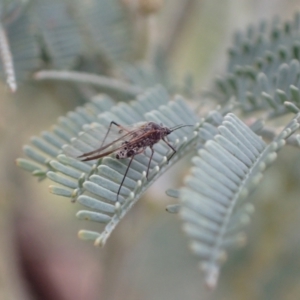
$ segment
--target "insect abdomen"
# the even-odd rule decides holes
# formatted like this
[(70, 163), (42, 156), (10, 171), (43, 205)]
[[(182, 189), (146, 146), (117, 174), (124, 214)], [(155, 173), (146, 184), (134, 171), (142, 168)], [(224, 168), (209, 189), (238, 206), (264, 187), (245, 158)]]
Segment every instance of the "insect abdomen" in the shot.
[(136, 152), (133, 150), (129, 150), (127, 153), (127, 157), (129, 157), (133, 156)]
[(127, 146), (124, 150), (124, 148), (118, 151), (116, 155), (117, 160), (118, 159), (121, 159), (133, 156), (134, 155), (135, 155), (138, 149), (133, 149), (135, 148), (130, 149), (129, 150)]

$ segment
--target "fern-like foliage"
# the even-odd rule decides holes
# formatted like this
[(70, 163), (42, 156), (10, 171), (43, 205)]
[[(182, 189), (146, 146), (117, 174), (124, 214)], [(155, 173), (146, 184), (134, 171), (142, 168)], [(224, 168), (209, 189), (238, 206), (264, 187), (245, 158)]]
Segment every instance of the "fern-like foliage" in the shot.
[(30, 172), (41, 180), (46, 178), (47, 171), (52, 170), (50, 163), (50, 161), (58, 155), (62, 153), (61, 149), (64, 144), (69, 143), (74, 136), (79, 132), (84, 124), (90, 123), (95, 121), (99, 113), (106, 111), (111, 108), (113, 104), (113, 100), (106, 96), (100, 95), (94, 97), (91, 102), (82, 107), (77, 108), (74, 112), (70, 112), (65, 116), (59, 118), (58, 122), (51, 131), (43, 131), (39, 137), (31, 137), (31, 145), (25, 145), (23, 148), (25, 154), (29, 159), (21, 158), (17, 159), (17, 165), (25, 170)]
[[(131, 102), (115, 102), (112, 97), (101, 95), (95, 97), (87, 104), (60, 118), (52, 130), (42, 132), (39, 137), (32, 137), (30, 145), (23, 146), (26, 157), (18, 159), (16, 164), (41, 179), (49, 178), (54, 183), (49, 187), (52, 193), (76, 201), (86, 208), (77, 213), (77, 218), (101, 223), (100, 232), (81, 230), (78, 236), (102, 246), (123, 217), (140, 198), (144, 191), (168, 168), (190, 151), (198, 151), (192, 160), (194, 165), (182, 188), (178, 190), (168, 190), (168, 194), (180, 202), (166, 208), (171, 213), (179, 212), (184, 224), (184, 230), (191, 240), (191, 248), (201, 261), (200, 265), (205, 275), (207, 287), (216, 287), (221, 265), (231, 247), (246, 243), (242, 228), (249, 220), (254, 207), (246, 198), (261, 180), (263, 171), (275, 160), (278, 151), (287, 143), (299, 146), (299, 137), (292, 134), (299, 128), (300, 116), (300, 14), (296, 15), (294, 21), (282, 23), (276, 19), (268, 25), (264, 21), (256, 27), (250, 26), (246, 31), (235, 34), (234, 45), (230, 50), (227, 72), (217, 79), (208, 95), (221, 105), (221, 109), (209, 111), (202, 119), (190, 108), (187, 100), (180, 96), (173, 97), (168, 93), (175, 89), (165, 66), (163, 56), (158, 55), (154, 61), (129, 64), (125, 62), (132, 52), (132, 30), (128, 17), (118, 1), (94, 0), (85, 3), (53, 0), (38, 0), (36, 5), (6, 27), (17, 71), (17, 76), (25, 77), (27, 73), (42, 64), (67, 68), (76, 65), (79, 56), (83, 54), (87, 60), (94, 55), (99, 55), (102, 64), (116, 63), (114, 69), (121, 80), (76, 72), (43, 71), (36, 73), (36, 79), (46, 79), (72, 81), (100, 87), (123, 101), (134, 98)], [(126, 125), (149, 121), (163, 124), (169, 127), (181, 124), (194, 125), (194, 128), (186, 127), (172, 133), (169, 137), (177, 152), (168, 164), (167, 159), (170, 149), (164, 144), (156, 144), (148, 180), (146, 174), (150, 157), (148, 152), (135, 156), (133, 160), (117, 200), (118, 190), (127, 168), (128, 159), (115, 159), (113, 155), (97, 160), (84, 162), (77, 158), (82, 154), (99, 148), (111, 121)], [(275, 134), (275, 128), (263, 128), (262, 121), (257, 121), (248, 126), (232, 113), (237, 107), (245, 115), (258, 116), (252, 112), (263, 111), (264, 122), (290, 112), (297, 114), (280, 134)], [(33, 24), (39, 40), (34, 39), (32, 35), (24, 35), (19, 26), (29, 30)], [(17, 50), (20, 38), (29, 50)], [(51, 15), (56, 9), (55, 24), (51, 27)], [(273, 141), (266, 142), (257, 134), (262, 134), (267, 139), (272, 136)], [(195, 93), (186, 91), (192, 98)], [(63, 8), (73, 8), (71, 13)], [(83, 63), (81, 68), (89, 68)], [(235, 104), (231, 105), (232, 98)]]
[(40, 47), (43, 52), (46, 64), (54, 68), (66, 68), (68, 69), (74, 67), (79, 58), (79, 55), (83, 53), (83, 41), (78, 30), (76, 22), (73, 15), (70, 13), (72, 9), (71, 5), (67, 1), (53, 0), (49, 1), (45, 0), (39, 0), (32, 3), (27, 13), (35, 29), (35, 34)]
[(215, 80), (214, 87), (209, 94), (219, 102), (226, 102), (233, 97), (240, 103), (242, 109), (246, 112), (251, 112), (255, 110), (268, 110), (270, 118), (287, 112), (286, 107), (283, 105), (284, 101), (290, 101), (299, 106), (299, 66), (300, 40), (299, 15), (298, 13), (293, 21), (282, 23), (278, 21), (270, 24), (270, 29), (264, 21), (256, 30), (252, 25), (245, 33), (238, 32), (235, 37), (234, 41), (234, 45), (229, 52), (229, 60), (227, 72), (225, 75), (219, 77)]
[[(2, 79), (8, 71), (11, 73), (15, 73), (16, 81), (22, 81), (29, 77), (32, 71), (41, 66), (41, 52), (36, 40), (32, 32), (32, 23), (28, 14), (28, 5), (25, 6), (22, 2), (17, 4), (15, 0), (14, 6), (12, 2), (9, 10), (2, 11), (1, 22), (3, 29), (3, 35), (6, 38), (2, 38), (0, 47), (7, 50), (2, 50), (2, 65), (0, 67), (1, 75)], [(11, 57), (9, 65), (13, 68), (7, 68), (7, 57)], [(3, 55), (5, 52), (7, 55)]]
[(131, 83), (144, 89), (158, 84), (162, 84), (166, 88), (170, 89), (170, 83), (168, 82), (169, 78), (168, 76), (163, 76), (167, 74), (160, 73), (156, 66), (148, 63), (141, 63), (137, 64), (127, 64), (123, 66), (120, 70), (121, 75), (125, 81), (129, 81)]
[(240, 69), (233, 75), (229, 75), (225, 78), (218, 80), (219, 90), (222, 89), (229, 99), (231, 97), (235, 97), (240, 104), (242, 109), (246, 112), (253, 112), (253, 110), (267, 110), (269, 113), (269, 117), (274, 117), (288, 112), (287, 108), (284, 104), (285, 101), (289, 101), (293, 103), (298, 107), (300, 103), (300, 95), (299, 86), (300, 68), (299, 61), (294, 59), (287, 64), (285, 63), (281, 64), (275, 72), (270, 72), (268, 76), (265, 72), (254, 72), (244, 69)]
[[(12, 92), (15, 92), (17, 88), (15, 73), (14, 64), (9, 42), (7, 37), (7, 33), (5, 29), (5, 24), (13, 22), (14, 19), (18, 17), (22, 10), (25, 6), (25, 4), (17, 0), (13, 1), (1, 1), (0, 6), (0, 56), (2, 64), (0, 64), (0, 76), (5, 78), (7, 84)], [(2, 68), (4, 70), (1, 72)]]
[(12, 57), (17, 81), (28, 80), (33, 72), (39, 69), (49, 67), (62, 69), (79, 68), (93, 72), (105, 72), (111, 67), (132, 57), (133, 51), (133, 29), (129, 15), (118, 0), (94, 0), (89, 2), (61, 0), (35, 0), (26, 5), (18, 1), (8, 1), (8, 5), (2, 5), (0, 22), (3, 28), (3, 33), (0, 37), (0, 48), (4, 69), (7, 70), (7, 53)]
[[(190, 145), (196, 137), (191, 129), (186, 129), (176, 133), (170, 137), (171, 142), (176, 145), (177, 153), (168, 165), (166, 157), (169, 151), (165, 145), (159, 144), (154, 147), (155, 151), (148, 180), (145, 177), (149, 159), (146, 155), (138, 155), (134, 158), (122, 188), (118, 203), (116, 202), (118, 189), (127, 167), (128, 160), (117, 160), (111, 157), (104, 158), (99, 166), (97, 160), (84, 163), (91, 169), (73, 190), (78, 181), (74, 180), (74, 185), (67, 185), (61, 175), (49, 172), (47, 177), (65, 186), (70, 192), (69, 196), (74, 197), (74, 193), (77, 201), (93, 211), (79, 211), (77, 217), (107, 224), (101, 233), (85, 231), (80, 231), (80, 237), (84, 239), (94, 239), (96, 245), (104, 245), (111, 232), (122, 218), (140, 197), (143, 192), (171, 165), (188, 150)], [(68, 176), (68, 170), (74, 168), (72, 161), (68, 156), (76, 156), (99, 147), (99, 143), (103, 138), (111, 119), (122, 124), (135, 123), (141, 121), (149, 121), (162, 122), (168, 126), (174, 126), (179, 122), (185, 124), (189, 122), (195, 123), (197, 119), (188, 109), (180, 98), (170, 102), (165, 90), (159, 89), (151, 90), (137, 100), (128, 105), (124, 104), (113, 107), (111, 111), (98, 116), (97, 123), (84, 127), (84, 132), (70, 144), (63, 148), (68, 157), (59, 157), (60, 162), (51, 161), (52, 167)], [(51, 191), (59, 194), (61, 190), (52, 185)], [(180, 113), (185, 110), (185, 114)]]
[(77, 0), (74, 8), (76, 11), (76, 20), (83, 35), (82, 36), (88, 46), (86, 50), (102, 57), (102, 61), (107, 63), (114, 64), (121, 61), (126, 61), (133, 57), (133, 37), (134, 39), (132, 24), (130, 16), (120, 1), (112, 0), (93, 0), (88, 3)]
[(266, 61), (277, 61), (277, 68), (281, 62), (287, 62), (293, 58), (298, 59), (300, 58), (299, 45), (300, 47), (300, 37), (299, 33), (300, 27), (300, 14), (296, 13), (293, 20), (281, 22), (277, 17), (271, 22), (262, 21), (257, 25), (249, 25), (246, 31), (237, 31), (234, 36), (233, 45), (229, 50), (229, 58), (227, 70), (229, 72), (234, 72), (237, 66), (252, 66), (258, 68), (262, 68)]
[[(130, 124), (142, 121), (153, 121), (170, 127), (180, 124), (196, 124), (198, 119), (194, 113), (188, 108), (182, 98), (178, 97), (171, 101), (165, 89), (158, 87), (150, 90), (136, 100), (128, 104), (121, 103), (107, 110), (107, 101), (95, 99), (90, 105), (98, 105), (98, 111), (94, 111), (92, 115), (86, 115), (91, 107), (87, 105), (85, 109), (73, 113), (69, 113), (66, 117), (59, 120), (59, 125), (54, 128), (53, 132), (43, 132), (42, 137), (31, 139), (35, 149), (30, 146), (24, 146), (25, 154), (36, 162), (43, 164), (45, 168), (41, 168), (33, 162), (26, 159), (18, 159), (16, 164), (42, 178), (47, 177), (61, 186), (50, 186), (51, 192), (58, 195), (68, 197), (91, 209), (91, 211), (79, 211), (77, 215), (80, 219), (87, 219), (106, 224), (104, 231), (100, 233), (85, 231), (80, 231), (80, 236), (85, 239), (94, 239), (96, 244), (103, 245), (113, 229), (146, 189), (170, 166), (191, 149), (191, 145), (196, 142), (197, 133), (187, 127), (175, 132), (170, 136), (170, 140), (176, 148), (177, 152), (168, 164), (167, 157), (169, 150), (165, 145), (158, 144), (154, 147), (155, 151), (148, 180), (145, 177), (149, 159), (146, 155), (138, 155), (134, 158), (121, 191), (120, 198), (116, 203), (116, 194), (128, 164), (128, 160), (117, 160), (111, 157), (106, 157), (100, 161), (81, 162), (77, 157), (81, 154), (99, 147), (109, 124), (113, 120), (122, 124)], [(104, 102), (106, 111), (99, 114)], [(62, 145), (70, 141), (70, 144)], [(62, 149), (65, 154), (61, 154)]]
[(211, 288), (215, 287), (219, 275), (220, 265), (227, 257), (227, 250), (234, 246), (243, 245), (246, 239), (242, 231), (243, 227), (250, 219), (249, 215), (253, 211), (253, 207), (247, 200), (247, 196), (260, 181), (262, 177), (262, 173), (277, 157), (276, 152), (285, 145), (285, 140), (299, 128), (300, 114), (295, 117), (273, 141), (268, 145), (247, 126), (233, 114), (229, 113), (225, 116), (222, 124), (217, 129), (218, 133), (212, 139), (207, 141), (204, 146), (192, 160), (194, 164), (190, 174), (185, 181), (185, 187), (180, 190), (180, 200), (181, 206), (180, 215), (184, 222), (184, 230), (192, 240), (191, 247), (193, 251), (201, 260), (201, 268), (204, 272), (207, 286)]
[(120, 66), (120, 70), (121, 76), (124, 80), (129, 82), (144, 89), (150, 87), (160, 84), (162, 85), (169, 91), (173, 90), (175, 86), (173, 82), (174, 80), (170, 74), (166, 54), (163, 50), (158, 48), (153, 58), (151, 63), (142, 61), (132, 64), (124, 64)]

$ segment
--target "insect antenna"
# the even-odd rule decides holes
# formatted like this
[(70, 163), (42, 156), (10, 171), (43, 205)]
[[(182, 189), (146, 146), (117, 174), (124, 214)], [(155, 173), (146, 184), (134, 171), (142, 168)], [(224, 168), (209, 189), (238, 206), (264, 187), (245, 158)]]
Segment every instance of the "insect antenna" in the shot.
[(195, 125), (187, 125), (179, 124), (181, 125), (177, 125), (171, 128), (170, 129), (170, 133), (174, 131), (183, 127), (192, 127)]

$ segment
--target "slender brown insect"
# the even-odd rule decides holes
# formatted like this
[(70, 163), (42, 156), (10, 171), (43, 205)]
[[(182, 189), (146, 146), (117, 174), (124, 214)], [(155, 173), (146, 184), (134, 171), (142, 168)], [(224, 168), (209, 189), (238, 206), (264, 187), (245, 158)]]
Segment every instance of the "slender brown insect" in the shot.
[[(148, 175), (151, 162), (154, 152), (153, 145), (157, 143), (161, 140), (165, 142), (173, 151), (172, 155), (168, 158), (168, 162), (176, 152), (175, 148), (168, 142), (167, 135), (180, 128), (194, 125), (178, 125), (171, 128), (166, 127), (153, 122), (147, 122), (133, 129), (128, 129), (112, 121), (104, 138), (100, 147), (93, 151), (78, 156), (84, 161), (88, 161), (101, 158), (114, 153), (117, 159), (131, 158), (128, 165), (121, 183), (117, 193), (117, 202), (118, 200), (119, 194), (133, 159), (135, 155), (143, 153), (149, 146), (151, 150), (151, 154), (147, 169), (146, 177), (148, 180)], [(125, 133), (120, 137), (105, 145), (104, 144), (113, 124), (119, 128), (119, 134)]]

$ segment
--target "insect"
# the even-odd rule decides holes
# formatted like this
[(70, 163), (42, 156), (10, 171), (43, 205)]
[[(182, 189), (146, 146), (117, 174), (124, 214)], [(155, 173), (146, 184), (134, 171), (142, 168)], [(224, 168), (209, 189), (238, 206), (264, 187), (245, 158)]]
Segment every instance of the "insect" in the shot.
[[(101, 158), (114, 153), (117, 159), (131, 158), (124, 175), (117, 193), (117, 202), (123, 184), (133, 159), (135, 155), (143, 153), (148, 146), (151, 150), (151, 154), (147, 169), (146, 178), (148, 179), (149, 171), (154, 152), (153, 145), (157, 143), (161, 140), (165, 142), (172, 150), (173, 152), (168, 159), (168, 162), (176, 152), (176, 149), (171, 145), (167, 139), (167, 135), (180, 128), (194, 125), (178, 125), (171, 128), (166, 127), (161, 124), (160, 125), (154, 122), (147, 122), (133, 129), (126, 128), (117, 123), (112, 120), (99, 149), (83, 154), (78, 157), (83, 161), (88, 161)], [(105, 141), (113, 125), (118, 127), (118, 133), (123, 135), (122, 136), (106, 144)]]

